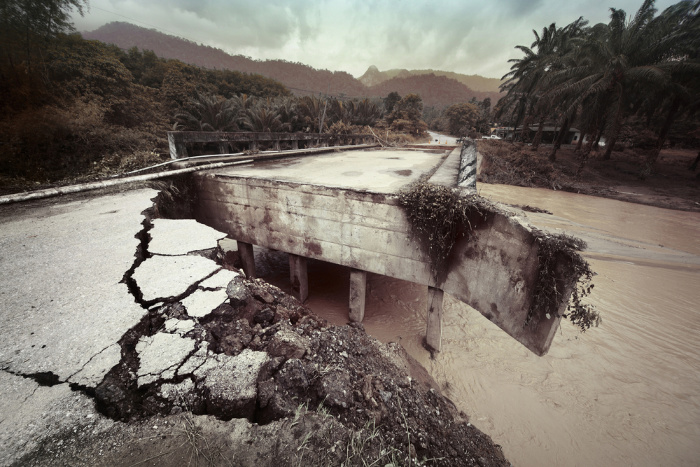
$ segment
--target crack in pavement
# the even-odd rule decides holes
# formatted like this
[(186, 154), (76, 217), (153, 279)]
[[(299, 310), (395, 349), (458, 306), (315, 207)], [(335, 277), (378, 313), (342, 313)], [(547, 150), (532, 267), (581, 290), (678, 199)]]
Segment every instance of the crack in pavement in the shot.
[(108, 345), (98, 352), (94, 354), (93, 355), (87, 362), (85, 362), (81, 368), (70, 375), (66, 378), (65, 382), (70, 382), (70, 380), (78, 374), (85, 370), (88, 365), (98, 356), (102, 354), (104, 352), (111, 347), (112, 347), (118, 343), (113, 343)]

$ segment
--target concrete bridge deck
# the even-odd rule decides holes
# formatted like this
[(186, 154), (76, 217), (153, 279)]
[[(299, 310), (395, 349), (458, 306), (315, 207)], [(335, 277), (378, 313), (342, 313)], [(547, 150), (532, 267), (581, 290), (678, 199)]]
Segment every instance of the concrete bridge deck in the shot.
[[(436, 284), (428, 254), (415, 237), (405, 211), (399, 204), (398, 193), (412, 183), (429, 177), (432, 183), (458, 188), (460, 178), (460, 148), (438, 150), (370, 150), (334, 153), (197, 173), (194, 177), (197, 194), (196, 219), (226, 233), (237, 242), (246, 274), (255, 276), (252, 244), (290, 253), (290, 276), (298, 297), (303, 301), (313, 289), (306, 276), (306, 257), (352, 267), (349, 312), (350, 320), (362, 321), (367, 271), (429, 286), (426, 343), (439, 351), (442, 331), (442, 293), (447, 292), (476, 309), (533, 352), (541, 356), (547, 352), (559, 323), (559, 315), (566, 306), (572, 283), (564, 270), (557, 279), (559, 288), (564, 291), (555, 309), (532, 310), (538, 272), (538, 243), (534, 232), (510, 213), (498, 209), (476, 224), (469, 240), (462, 238), (457, 240), (449, 257), (447, 277)], [(474, 189), (463, 188), (466, 194), (474, 194)]]

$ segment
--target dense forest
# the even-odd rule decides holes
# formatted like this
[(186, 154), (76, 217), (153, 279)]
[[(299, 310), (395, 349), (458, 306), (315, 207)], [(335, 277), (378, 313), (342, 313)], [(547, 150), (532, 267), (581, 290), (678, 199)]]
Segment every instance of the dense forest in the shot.
[(280, 82), (297, 94), (312, 94), (324, 93), (354, 97), (368, 96), (363, 85), (348, 73), (325, 70), (318, 70), (306, 65), (282, 60), (256, 60), (240, 55), (232, 56), (219, 49), (195, 43), (182, 38), (169, 35), (123, 22), (112, 22), (94, 31), (83, 33), (83, 37), (116, 45), (123, 49), (136, 48), (153, 51), (160, 57), (176, 59), (189, 64), (211, 69), (226, 69), (265, 76)]
[(96, 41), (85, 40), (73, 32), (66, 15), (70, 6), (85, 6), (78, 0), (53, 0), (33, 3), (30, 11), (26, 2), (3, 2), (0, 14), (0, 108), (0, 174), (3, 186), (26, 181), (44, 182), (92, 171), (123, 166), (126, 160), (133, 164), (158, 158), (159, 153), (167, 152), (165, 133), (172, 125), (174, 114), (189, 104), (196, 92), (216, 94), (226, 98), (241, 95), (271, 98), (291, 95), (290, 91), (278, 82), (261, 76), (225, 70), (209, 70), (157, 57), (153, 52), (127, 51)]
[(550, 153), (550, 160), (554, 161), (558, 150), (569, 128), (576, 125), (585, 137), (579, 138), (580, 164), (579, 171), (583, 169), (594, 146), (604, 137), (607, 142), (603, 158), (610, 159), (612, 151), (622, 147), (621, 143), (634, 145), (645, 151), (640, 173), (643, 178), (651, 174), (660, 152), (675, 127), (672, 142), (697, 147), (700, 131), (700, 0), (682, 1), (657, 14), (653, 0), (645, 0), (638, 11), (629, 18), (624, 10), (612, 8), (609, 23), (590, 26), (583, 17), (563, 27), (552, 24), (540, 33), (534, 31), (535, 39), (530, 47), (517, 46), (524, 56), (515, 60), (502, 88), (507, 94), (497, 104), (496, 117), (516, 128), (522, 141), (530, 141), (531, 127), (537, 128), (531, 143), (536, 150), (545, 126), (553, 124), (561, 129)]

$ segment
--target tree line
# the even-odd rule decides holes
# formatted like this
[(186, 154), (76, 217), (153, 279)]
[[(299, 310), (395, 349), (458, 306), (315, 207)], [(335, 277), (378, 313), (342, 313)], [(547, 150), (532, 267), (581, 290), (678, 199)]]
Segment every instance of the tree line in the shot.
[(561, 28), (553, 23), (540, 32), (534, 31), (535, 39), (530, 47), (516, 46), (525, 56), (513, 60), (510, 72), (503, 77), (502, 91), (508, 93), (498, 101), (495, 111), (496, 117), (507, 121), (516, 128), (522, 127), (521, 138), (527, 139), (530, 126), (535, 125), (538, 129), (531, 144), (536, 148), (539, 144), (545, 123), (553, 124), (560, 129), (550, 154), (550, 160), (555, 161), (557, 151), (570, 127), (575, 124), (580, 128), (580, 171), (585, 164), (593, 147), (603, 136), (606, 140), (605, 160), (610, 158), (626, 127), (639, 137), (646, 136), (648, 149), (641, 168), (642, 178), (650, 174), (673, 124), (681, 120), (692, 127), (697, 124), (697, 114), (700, 107), (700, 0), (681, 1), (657, 15), (654, 0), (645, 0), (637, 12), (629, 17), (624, 10), (612, 8), (608, 24), (589, 25), (583, 17)]

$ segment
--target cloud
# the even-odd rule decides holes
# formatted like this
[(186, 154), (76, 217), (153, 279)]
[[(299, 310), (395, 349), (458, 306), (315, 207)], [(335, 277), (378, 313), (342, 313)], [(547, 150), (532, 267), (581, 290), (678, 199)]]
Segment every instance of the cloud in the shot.
[[(147, 2), (132, 0), (91, 0), (90, 12), (83, 18), (74, 18), (78, 30), (92, 30), (110, 21), (127, 21), (221, 49), (232, 54), (242, 54), (261, 59), (282, 59), (304, 63), (317, 68), (348, 71), (356, 76), (361, 75), (371, 64), (383, 69), (397, 68), (416, 69), (428, 68), (501, 78), (509, 69), (508, 59), (521, 56), (514, 46), (532, 44), (532, 29), (539, 31), (553, 22), (562, 27), (583, 15), (593, 24), (608, 20), (610, 6), (621, 8), (632, 14), (640, 7), (641, 0), (594, 0), (562, 2), (558, 0), (500, 0), (496, 2), (469, 0), (268, 0), (264, 2), (247, 0), (151, 0)], [(673, 0), (659, 0), (656, 5), (661, 10), (673, 4)]]

